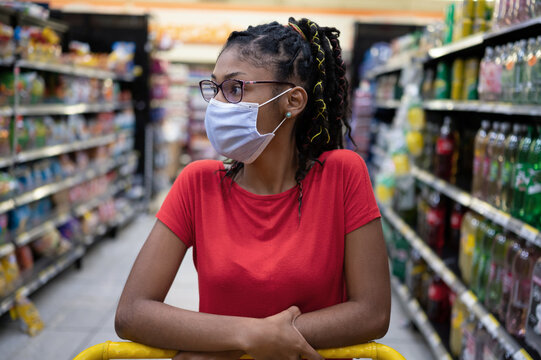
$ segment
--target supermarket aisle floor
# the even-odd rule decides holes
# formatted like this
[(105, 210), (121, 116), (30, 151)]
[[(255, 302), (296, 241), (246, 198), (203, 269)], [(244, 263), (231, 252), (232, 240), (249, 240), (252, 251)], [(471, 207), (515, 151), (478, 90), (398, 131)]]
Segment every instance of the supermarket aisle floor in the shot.
[[(91, 248), (83, 259), (83, 267), (81, 271), (71, 269), (61, 275), (31, 297), (47, 326), (36, 338), (31, 338), (19, 331), (18, 325), (6, 316), (0, 317), (0, 353), (2, 358), (9, 359), (40, 360), (69, 360), (82, 350), (92, 345), (109, 340), (116, 341), (120, 340), (116, 335), (114, 329), (114, 315), (117, 301), (132, 264), (146, 236), (150, 231), (154, 221), (154, 217), (144, 215), (136, 219), (133, 223), (120, 233), (117, 239), (107, 239)], [(422, 337), (405, 326), (406, 318), (397, 299), (393, 303), (390, 329), (387, 335), (381, 342), (391, 346), (402, 352), (407, 359), (416, 360), (433, 359)], [(190, 251), (165, 302), (190, 309), (197, 310), (197, 279)]]

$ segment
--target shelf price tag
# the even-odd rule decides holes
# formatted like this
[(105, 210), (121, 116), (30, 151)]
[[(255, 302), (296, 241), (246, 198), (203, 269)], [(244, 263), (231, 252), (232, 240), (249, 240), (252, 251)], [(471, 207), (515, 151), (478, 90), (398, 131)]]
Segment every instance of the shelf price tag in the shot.
[(523, 224), (519, 235), (524, 238), (531, 242), (535, 242), (536, 239), (539, 233), (538, 230), (527, 224)]
[(513, 353), (512, 359), (515, 360), (533, 360), (531, 356), (527, 353), (525, 349), (521, 348), (521, 349), (514, 354)]
[(494, 219), (495, 222), (503, 226), (503, 227), (507, 227), (511, 217), (510, 215), (499, 210), (495, 212)]
[(476, 302), (478, 301), (476, 296), (474, 295), (472, 291), (468, 290), (467, 291), (463, 293), (460, 297), (460, 300), (465, 304), (467, 308), (471, 309)]
[(491, 335), (495, 337), (497, 336), (497, 331), (500, 326), (498, 322), (492, 314), (486, 314), (481, 320), (481, 321)]

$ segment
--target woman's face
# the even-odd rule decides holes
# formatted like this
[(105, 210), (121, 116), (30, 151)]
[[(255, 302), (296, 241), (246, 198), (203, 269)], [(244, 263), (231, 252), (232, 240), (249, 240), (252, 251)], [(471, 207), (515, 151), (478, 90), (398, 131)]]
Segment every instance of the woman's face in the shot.
[[(235, 79), (248, 81), (263, 80), (277, 80), (272, 71), (265, 67), (256, 67), (249, 62), (240, 60), (237, 46), (233, 46), (223, 51), (217, 60), (212, 77), (212, 80), (219, 84), (228, 79)], [(285, 117), (285, 110), (282, 114), (280, 102), (285, 100), (287, 95), (284, 95), (259, 108), (258, 112), (257, 127), (259, 133), (264, 134), (272, 132)], [(280, 91), (285, 91), (288, 87), (287, 85), (265, 84), (250, 84), (244, 86), (244, 95), (241, 102), (246, 102), (262, 104), (276, 95), (273, 90), (276, 86), (280, 86)], [(220, 90), (215, 99), (222, 102), (227, 102)]]

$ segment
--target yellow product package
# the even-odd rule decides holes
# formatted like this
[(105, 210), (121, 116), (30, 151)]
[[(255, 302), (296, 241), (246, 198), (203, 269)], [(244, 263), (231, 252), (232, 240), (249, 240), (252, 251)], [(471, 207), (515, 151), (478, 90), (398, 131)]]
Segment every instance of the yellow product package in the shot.
[(44, 324), (35, 305), (25, 296), (18, 294), (16, 298), (14, 307), (11, 309), (10, 313), (13, 319), (19, 319), (22, 330), (31, 336), (35, 336), (44, 328)]

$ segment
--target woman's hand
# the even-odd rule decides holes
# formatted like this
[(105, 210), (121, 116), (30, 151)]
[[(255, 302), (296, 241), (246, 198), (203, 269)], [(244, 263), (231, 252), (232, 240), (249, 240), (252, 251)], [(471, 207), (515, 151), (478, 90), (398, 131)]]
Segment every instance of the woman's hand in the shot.
[(245, 353), (242, 351), (235, 351), (213, 352), (184, 352), (180, 351), (172, 360), (238, 360)]
[(257, 360), (298, 360), (302, 358), (310, 360), (323, 360), (323, 357), (312, 348), (297, 329), (294, 324), (295, 320), (301, 313), (298, 307), (292, 306), (286, 310), (273, 316), (262, 319), (254, 319), (254, 325), (247, 328), (246, 341), (245, 352)]

